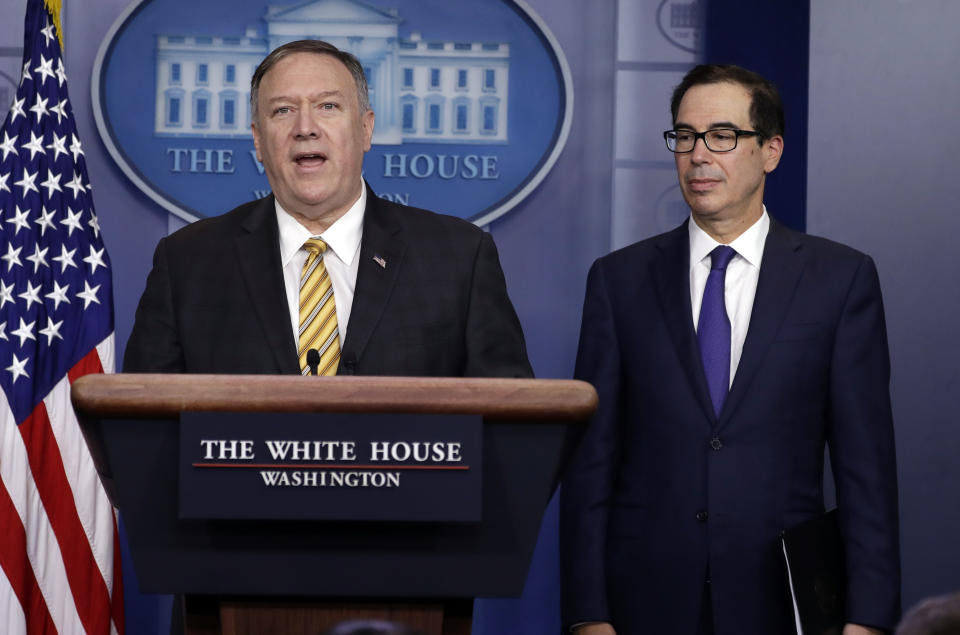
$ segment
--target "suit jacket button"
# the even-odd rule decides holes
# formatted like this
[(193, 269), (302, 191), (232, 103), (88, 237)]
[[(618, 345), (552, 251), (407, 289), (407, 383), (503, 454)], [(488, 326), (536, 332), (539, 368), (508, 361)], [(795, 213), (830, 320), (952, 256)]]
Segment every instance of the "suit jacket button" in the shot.
[(719, 450), (723, 447), (723, 443), (721, 441), (718, 437), (715, 437), (710, 440), (710, 447), (714, 450)]
[(701, 522), (705, 522), (708, 518), (708, 514), (706, 511), (700, 510), (702, 511), (698, 511), (696, 515), (696, 519)]

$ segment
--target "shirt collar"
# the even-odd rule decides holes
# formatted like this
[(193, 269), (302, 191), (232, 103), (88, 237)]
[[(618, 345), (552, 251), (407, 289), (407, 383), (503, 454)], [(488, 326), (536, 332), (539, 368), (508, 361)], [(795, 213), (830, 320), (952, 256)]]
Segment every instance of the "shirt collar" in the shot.
[[(737, 253), (742, 258), (755, 267), (760, 268), (764, 247), (770, 224), (770, 218), (764, 206), (762, 215), (755, 223), (729, 244)], [(688, 222), (688, 226), (690, 253), (690, 265), (691, 269), (706, 258), (720, 244), (695, 223), (691, 216)]]
[[(340, 261), (349, 266), (356, 255), (362, 238), (363, 221), (367, 195), (365, 184), (359, 198), (344, 215), (335, 221), (326, 231), (319, 235)], [(283, 209), (279, 202), (275, 198), (275, 204), (279, 233), (281, 262), (283, 267), (287, 266), (306, 240), (314, 236), (292, 216)]]

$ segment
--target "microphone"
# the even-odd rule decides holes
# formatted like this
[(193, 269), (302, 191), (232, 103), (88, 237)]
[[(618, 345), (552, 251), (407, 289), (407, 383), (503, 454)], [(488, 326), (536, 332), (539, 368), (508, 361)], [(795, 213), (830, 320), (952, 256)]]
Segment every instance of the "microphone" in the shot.
[(317, 376), (318, 374), (318, 368), (320, 361), (320, 356), (319, 352), (315, 349), (308, 349), (306, 357), (306, 361), (310, 370), (310, 375)]
[(356, 354), (350, 350), (342, 353), (338, 375), (355, 375), (356, 359)]

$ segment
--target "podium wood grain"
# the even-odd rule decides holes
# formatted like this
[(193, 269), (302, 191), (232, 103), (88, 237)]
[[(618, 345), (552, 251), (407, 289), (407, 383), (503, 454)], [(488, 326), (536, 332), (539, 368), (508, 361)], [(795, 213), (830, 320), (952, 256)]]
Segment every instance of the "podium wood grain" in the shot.
[(586, 421), (596, 408), (597, 396), (592, 386), (582, 381), (570, 380), (476, 378), (358, 377), (309, 377), (287, 376), (124, 374), (109, 375), (85, 375), (72, 384), (72, 399), (78, 414), (96, 417), (177, 417), (181, 411), (315, 412), (457, 413), (478, 414), (491, 419), (517, 419), (553, 422)]

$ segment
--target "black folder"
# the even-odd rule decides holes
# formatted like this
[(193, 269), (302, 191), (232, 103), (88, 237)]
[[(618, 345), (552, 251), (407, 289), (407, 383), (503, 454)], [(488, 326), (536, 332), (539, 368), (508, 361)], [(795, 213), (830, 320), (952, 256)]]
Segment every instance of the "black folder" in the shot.
[(781, 536), (790, 590), (798, 622), (802, 629), (799, 635), (840, 635), (844, 624), (845, 590), (845, 570), (842, 543), (840, 538), (837, 509), (784, 531)]

